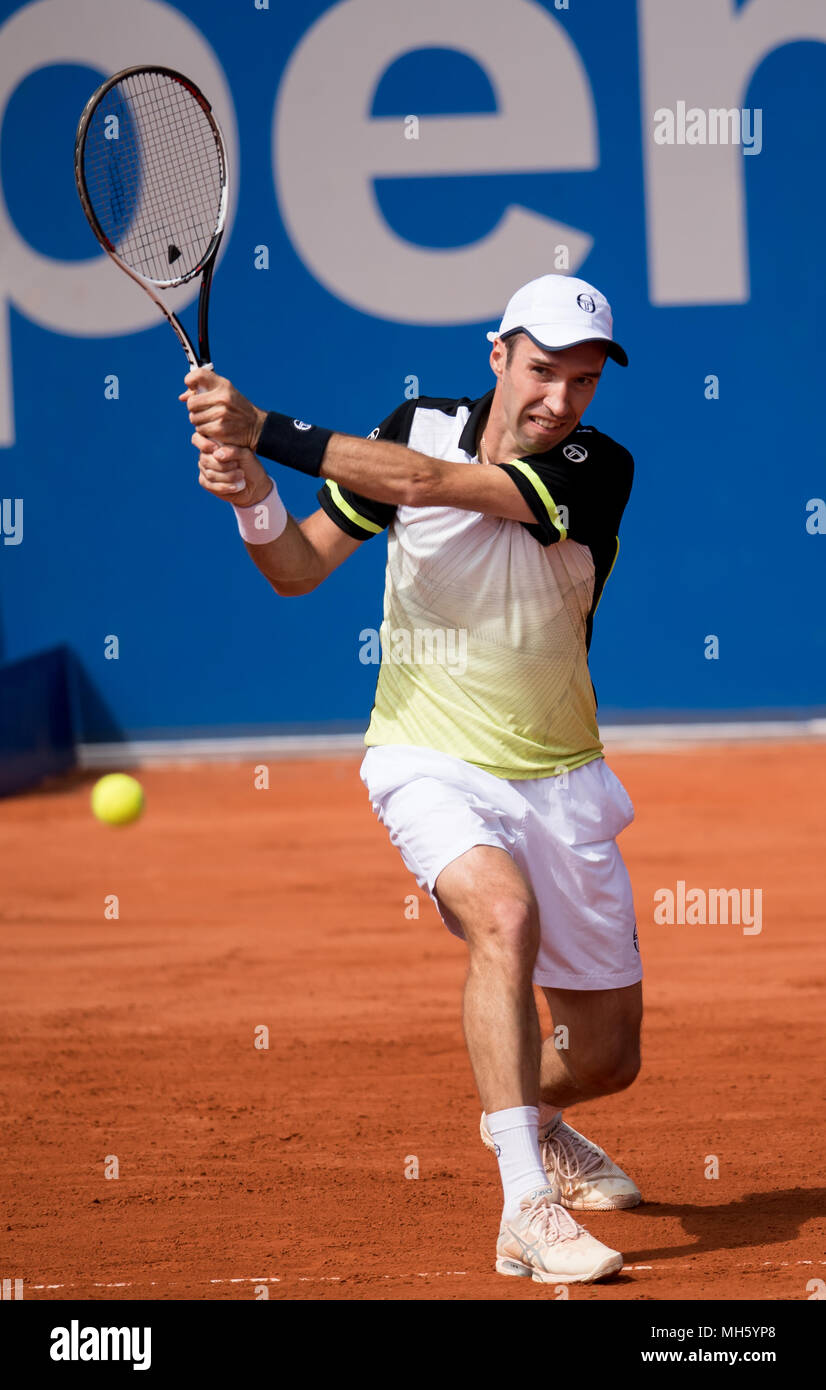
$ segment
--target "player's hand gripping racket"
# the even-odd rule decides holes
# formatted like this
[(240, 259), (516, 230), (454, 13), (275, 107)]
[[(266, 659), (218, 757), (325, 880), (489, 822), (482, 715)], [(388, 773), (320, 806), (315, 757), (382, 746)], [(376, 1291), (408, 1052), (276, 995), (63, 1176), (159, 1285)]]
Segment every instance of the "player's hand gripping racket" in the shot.
[[(208, 333), (209, 296), (215, 260), (223, 233), (227, 202), (227, 164), (223, 138), (206, 98), (191, 81), (169, 68), (136, 66), (115, 74), (91, 96), (80, 118), (75, 145), (75, 177), (82, 206), (95, 236), (114, 262), (148, 292), (174, 330), (192, 367), (211, 366)], [(182, 285), (202, 273), (198, 313), (198, 353), (180, 321), (155, 291)]]

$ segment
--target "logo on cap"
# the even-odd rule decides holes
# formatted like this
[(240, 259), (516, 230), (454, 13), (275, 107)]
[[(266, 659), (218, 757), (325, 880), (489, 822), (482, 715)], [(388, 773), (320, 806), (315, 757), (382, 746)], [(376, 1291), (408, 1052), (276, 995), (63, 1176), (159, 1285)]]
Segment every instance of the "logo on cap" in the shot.
[(577, 298), (577, 304), (585, 311), (589, 313), (594, 313), (596, 310), (596, 306), (594, 300), (589, 294), (581, 293)]
[(571, 461), (578, 463), (583, 462), (588, 456), (588, 451), (578, 445), (570, 444), (563, 447), (563, 455)]

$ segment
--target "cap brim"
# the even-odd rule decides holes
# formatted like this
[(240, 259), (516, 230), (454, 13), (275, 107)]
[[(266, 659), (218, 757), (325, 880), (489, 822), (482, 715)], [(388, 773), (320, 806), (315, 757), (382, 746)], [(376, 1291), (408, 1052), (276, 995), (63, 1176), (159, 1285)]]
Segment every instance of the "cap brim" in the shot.
[(625, 367), (629, 365), (628, 357), (624, 349), (615, 341), (598, 334), (589, 335), (569, 342), (557, 343), (549, 343), (541, 341), (539, 337), (525, 328), (515, 328), (504, 334), (489, 331), (486, 335), (489, 341), (494, 342), (498, 337), (507, 338), (518, 332), (523, 332), (540, 348), (545, 351), (559, 351), (593, 341), (603, 344), (609, 357), (620, 365)]

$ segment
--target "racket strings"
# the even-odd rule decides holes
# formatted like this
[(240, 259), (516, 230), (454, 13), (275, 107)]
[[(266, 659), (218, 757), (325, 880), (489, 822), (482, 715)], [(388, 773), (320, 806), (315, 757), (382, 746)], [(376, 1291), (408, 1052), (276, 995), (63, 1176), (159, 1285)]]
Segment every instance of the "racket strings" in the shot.
[[(120, 258), (135, 271), (154, 281), (185, 280), (200, 267), (219, 226), (224, 184), (224, 165), (215, 130), (202, 106), (186, 87), (165, 74), (149, 71), (131, 75), (111, 88), (92, 115), (84, 149), (84, 172), (88, 197), (102, 230)], [(113, 135), (112, 115), (118, 118), (115, 139)]]
[[(141, 127), (146, 142), (147, 162), (156, 176), (146, 184), (154, 225), (136, 228), (139, 251), (153, 253), (158, 238), (163, 244), (169, 208), (174, 205), (176, 214), (175, 228), (179, 233), (179, 241), (166, 239), (165, 275), (178, 274), (178, 256), (171, 257), (174, 251), (196, 250), (195, 263), (186, 270), (197, 268), (201, 256), (197, 254), (200, 247), (205, 251), (214, 233), (221, 193), (221, 172), (210, 125), (200, 105), (179, 84), (167, 82), (158, 102), (154, 91), (138, 93), (149, 100), (136, 104), (145, 118)], [(179, 138), (174, 147), (168, 138), (173, 129)], [(182, 168), (180, 156), (183, 149), (188, 157)]]

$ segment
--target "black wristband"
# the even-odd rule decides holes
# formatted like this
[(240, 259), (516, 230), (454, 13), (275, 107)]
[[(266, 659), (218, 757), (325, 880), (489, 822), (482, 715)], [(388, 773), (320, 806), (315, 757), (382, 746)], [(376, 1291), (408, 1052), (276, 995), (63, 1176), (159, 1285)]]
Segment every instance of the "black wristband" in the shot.
[(275, 412), (269, 412), (266, 417), (255, 452), (271, 460), (311, 476), (319, 476), (325, 449), (333, 432)]

